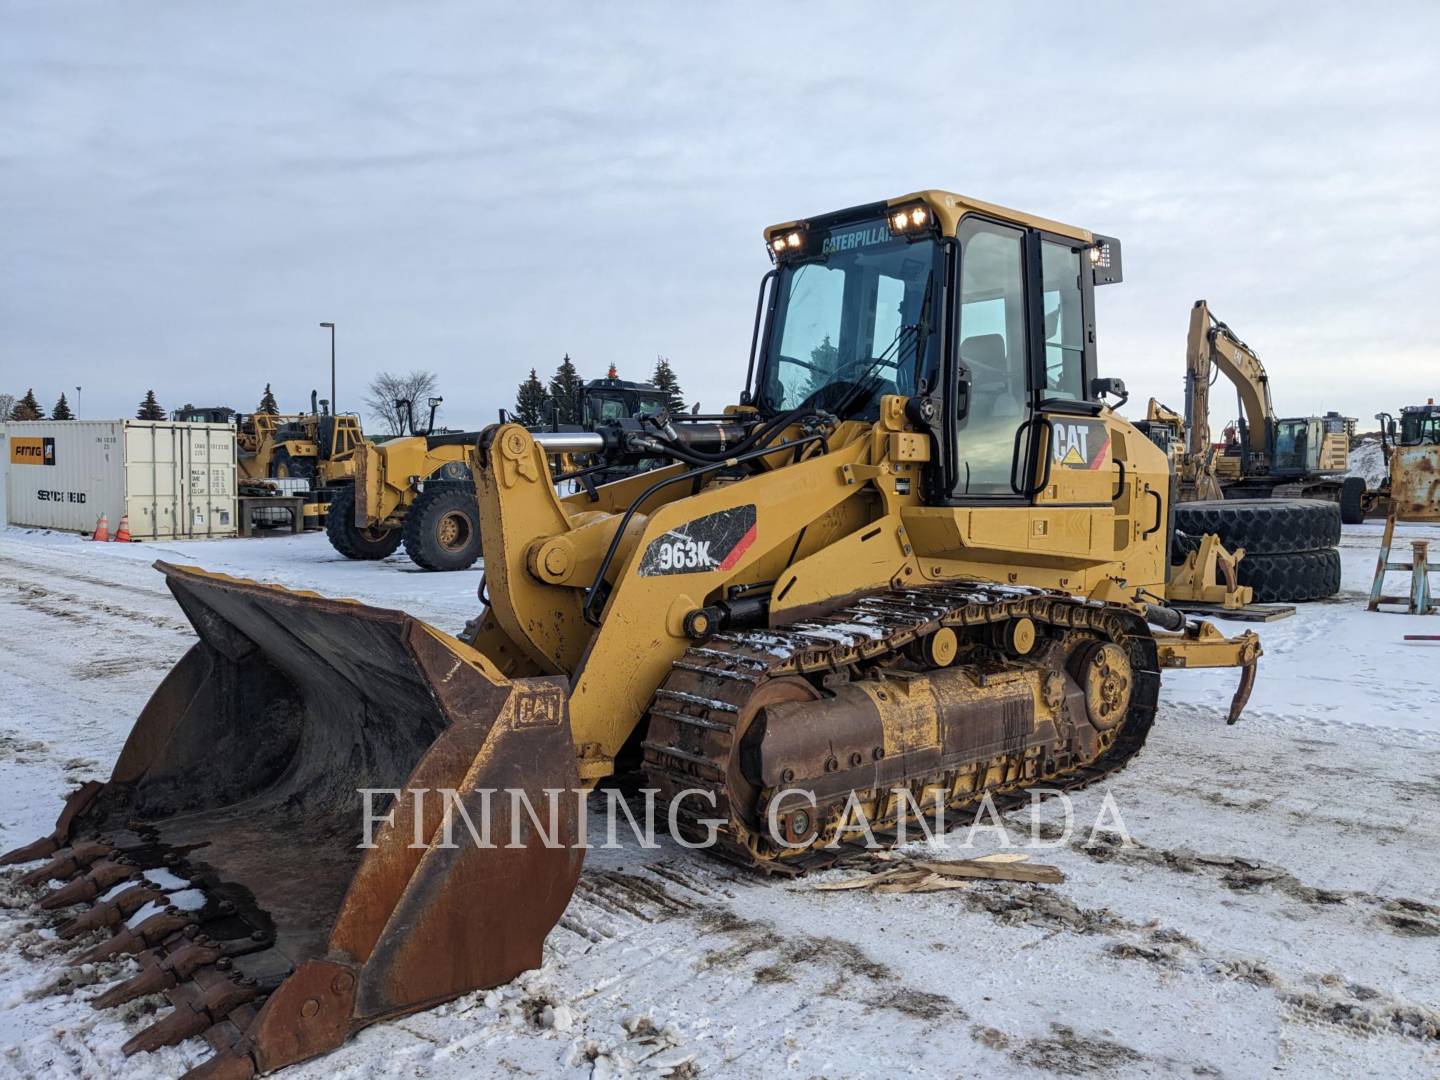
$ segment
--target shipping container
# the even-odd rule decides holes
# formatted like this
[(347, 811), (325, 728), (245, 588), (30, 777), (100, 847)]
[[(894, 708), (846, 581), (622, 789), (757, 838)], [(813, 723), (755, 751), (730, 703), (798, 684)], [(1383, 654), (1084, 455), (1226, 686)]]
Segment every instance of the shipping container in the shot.
[(131, 535), (138, 540), (218, 538), (237, 534), (235, 430), (229, 425), (130, 420), (86, 421), (13, 421), (5, 425), (5, 501), (9, 524), (91, 533), (102, 513), (107, 516), (112, 534), (126, 514)]

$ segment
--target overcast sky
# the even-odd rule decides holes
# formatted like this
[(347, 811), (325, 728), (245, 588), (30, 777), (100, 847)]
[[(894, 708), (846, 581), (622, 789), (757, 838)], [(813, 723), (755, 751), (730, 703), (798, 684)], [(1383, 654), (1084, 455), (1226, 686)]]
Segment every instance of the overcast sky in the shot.
[[(1206, 12), (1201, 4), (734, 4), (70, 3), (0, 1), (0, 391), (33, 389), (46, 407), (80, 384), (86, 417), (130, 415), (147, 387), (169, 408), (188, 402), (253, 408), (268, 380), (287, 410), (328, 389), (328, 338), (319, 320), (338, 322), (339, 406), (352, 410), (377, 369), (434, 369), (452, 426), (488, 423), (532, 365), (547, 375), (567, 350), (587, 375), (647, 376), (658, 352), (670, 356), (688, 396), (714, 408), (733, 400), (743, 381), (766, 225), (935, 185), (1121, 237), (1127, 281), (1099, 292), (1100, 372), (1125, 379), (1141, 411), (1149, 394), (1180, 406), (1187, 309), (1200, 296), (1259, 352), (1271, 375), (1277, 409), (1290, 415), (1335, 408), (1363, 418), (1440, 392), (1440, 4), (1242, 4)], [(1216, 391), (1217, 426), (1235, 412), (1229, 391)]]

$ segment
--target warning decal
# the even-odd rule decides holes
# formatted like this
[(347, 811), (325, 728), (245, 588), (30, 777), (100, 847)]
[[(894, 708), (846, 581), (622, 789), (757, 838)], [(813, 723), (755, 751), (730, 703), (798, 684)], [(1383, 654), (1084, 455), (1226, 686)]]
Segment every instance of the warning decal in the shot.
[(754, 504), (747, 504), (695, 519), (666, 533), (651, 542), (645, 551), (639, 566), (639, 576), (659, 576), (710, 572), (733, 568), (756, 539), (756, 508)]
[(1110, 459), (1110, 436), (1106, 425), (1100, 421), (1061, 419), (1052, 418), (1050, 426), (1052, 431), (1051, 450), (1053, 463), (1058, 467), (1079, 469), (1098, 470)]

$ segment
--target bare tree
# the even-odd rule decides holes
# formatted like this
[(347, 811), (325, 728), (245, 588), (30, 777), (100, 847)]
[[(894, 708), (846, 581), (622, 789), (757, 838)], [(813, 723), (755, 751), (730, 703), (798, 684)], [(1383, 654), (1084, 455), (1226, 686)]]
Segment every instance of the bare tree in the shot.
[(15, 395), (8, 393), (0, 393), (0, 421), (9, 419), (17, 401)]
[(410, 402), (416, 416), (428, 416), (427, 399), (435, 395), (438, 379), (433, 372), (413, 370), (407, 374), (382, 371), (375, 376), (368, 386), (364, 401), (371, 417), (381, 420), (389, 429), (391, 435), (400, 435), (405, 431), (409, 421), (406, 405), (397, 403)]

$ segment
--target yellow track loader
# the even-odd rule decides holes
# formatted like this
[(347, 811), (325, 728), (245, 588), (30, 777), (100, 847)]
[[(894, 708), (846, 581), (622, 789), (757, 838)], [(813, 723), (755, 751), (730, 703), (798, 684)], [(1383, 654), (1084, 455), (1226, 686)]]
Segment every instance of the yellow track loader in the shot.
[[(362, 1027), (501, 982), (534, 965), (581, 872), (579, 792), (616, 773), (638, 774), (668, 800), (679, 835), (759, 872), (791, 875), (828, 864), (859, 815), (884, 839), (910, 806), (972, 810), (985, 799), (1016, 807), (1035, 790), (1076, 790), (1112, 774), (1139, 752), (1156, 717), (1163, 669), (1230, 665), (1242, 671), (1228, 719), (1244, 708), (1261, 648), (1253, 632), (1231, 639), (1166, 607), (1171, 479), (1167, 455), (1105, 403), (1125, 388), (1096, 374), (1093, 287), (1120, 279), (1120, 243), (1088, 231), (938, 190), (772, 226), (746, 388), (726, 411), (547, 434), (504, 423), (481, 432), (470, 459), (486, 556), (482, 611), (457, 637), (402, 613), (158, 563), (200, 638), (147, 703), (107, 783), (87, 783), (69, 797), (52, 834), (3, 858), (8, 863), (49, 860), (22, 880), (59, 883), (40, 903), (71, 916), (58, 932), (88, 942), (87, 958), (136, 953), (139, 973), (100, 996), (102, 1006), (162, 990), (175, 1007), (129, 1042), (130, 1053), (204, 1034), (217, 1052), (197, 1073), (239, 1078), (322, 1054)], [(567, 498), (554, 487), (550, 459), (561, 452), (668, 464)], [(474, 832), (455, 826), (446, 808), (462, 809)]]

